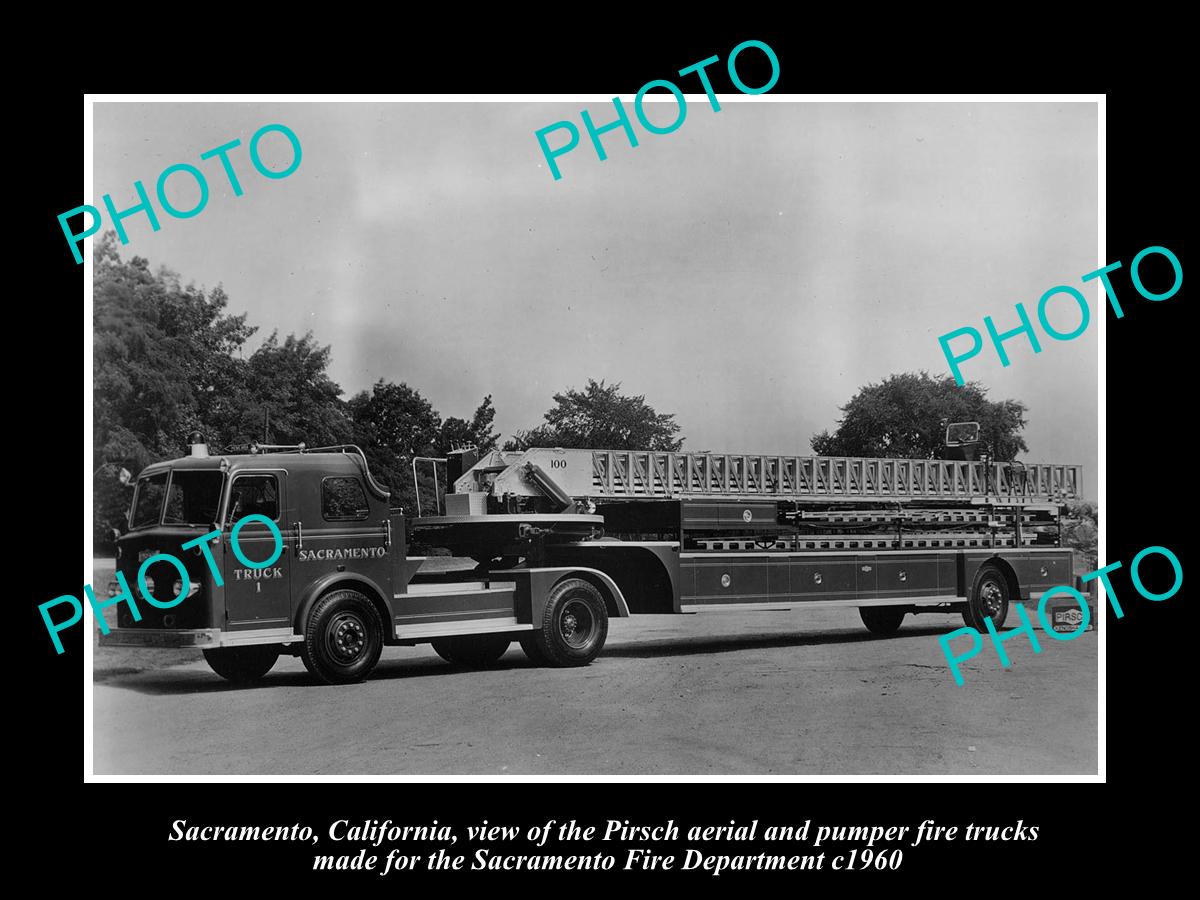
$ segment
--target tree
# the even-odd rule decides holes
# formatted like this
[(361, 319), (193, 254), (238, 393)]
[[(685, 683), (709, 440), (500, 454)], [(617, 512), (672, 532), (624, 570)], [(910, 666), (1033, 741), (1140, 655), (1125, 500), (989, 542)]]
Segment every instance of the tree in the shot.
[(1061, 518), (1062, 536), (1062, 545), (1070, 547), (1079, 552), (1082, 558), (1079, 562), (1086, 567), (1084, 573), (1096, 569), (1098, 558), (1098, 517), (1096, 504), (1089, 501), (1068, 501), (1066, 514)]
[[(351, 398), (347, 405), (353, 425), (355, 442), (364, 449), (373, 472), (393, 493), (392, 504), (416, 512), (416, 497), (412, 482), (411, 462), (414, 456), (436, 456), (442, 429), (441, 417), (421, 394), (404, 383), (397, 384), (379, 379), (369, 392), (364, 390)], [(423, 501), (433, 498), (433, 482), (430, 476), (421, 488)]]
[(118, 254), (115, 236), (109, 231), (94, 246), (93, 373), (93, 467), (96, 471), (92, 526), (98, 546), (109, 546), (109, 529), (122, 526), (133, 488), (120, 484), (116, 475), (122, 467), (136, 475), (147, 463), (180, 454), (189, 431), (196, 427), (207, 428), (213, 420), (215, 398), (226, 396), (239, 382), (237, 352), (254, 332), (242, 316), (227, 314), (228, 298), (219, 286), (208, 292), (181, 283), (177, 275), (164, 268), (152, 273), (147, 259), (135, 256), (126, 262)]
[(327, 374), (331, 353), (331, 347), (318, 345), (310, 331), (300, 338), (290, 335), (280, 343), (274, 331), (250, 357), (240, 371), (241, 382), (222, 404), (226, 446), (238, 446), (254, 442), (292, 444), (303, 442), (310, 446), (326, 446), (350, 441), (354, 428), (341, 397), (342, 390)]
[(545, 423), (528, 431), (518, 431), (505, 446), (506, 450), (542, 446), (548, 447), (675, 451), (681, 448), (684, 438), (675, 438), (681, 427), (674, 421), (674, 414), (659, 414), (645, 402), (645, 396), (627, 396), (619, 393), (620, 383), (609, 385), (589, 379), (583, 392), (572, 389), (553, 396), (556, 405), (544, 414)]
[(949, 374), (933, 377), (925, 371), (893, 375), (878, 384), (867, 384), (841, 409), (843, 414), (834, 433), (823, 431), (812, 438), (811, 445), (817, 454), (827, 456), (934, 458), (941, 454), (944, 438), (943, 421), (979, 421), (983, 439), (989, 445), (996, 459), (1006, 461), (1029, 449), (1020, 433), (1025, 425), (1026, 404), (1015, 400), (989, 401), (984, 388), (975, 381), (959, 386)]
[(246, 324), (246, 315), (229, 315), (229, 299), (221, 286), (207, 291), (182, 283), (178, 275), (163, 267), (154, 272), (141, 256), (122, 261), (112, 232), (97, 240), (94, 250), (94, 451), (95, 487), (93, 528), (98, 547), (109, 546), (109, 530), (122, 524), (133, 490), (116, 479), (121, 467), (135, 475), (150, 462), (181, 455), (190, 431), (199, 429), (217, 453), (253, 442), (322, 444), (345, 443), (353, 429), (339, 386), (329, 378), (330, 347), (319, 345), (311, 334), (281, 340), (273, 333), (247, 360), (239, 355), (256, 329)]
[[(443, 423), (437, 411), (414, 388), (381, 380), (346, 403), (340, 387), (328, 375), (332, 349), (309, 334), (282, 338), (275, 331), (246, 359), (241, 353), (256, 329), (246, 324), (246, 315), (229, 315), (229, 299), (220, 285), (209, 291), (182, 284), (178, 275), (162, 267), (155, 273), (141, 256), (122, 261), (112, 232), (96, 241), (94, 293), (94, 532), (98, 547), (109, 547), (109, 530), (123, 524), (133, 487), (121, 484), (117, 475), (123, 467), (136, 476), (148, 463), (181, 455), (189, 431), (203, 431), (214, 452), (242, 452), (252, 442), (321, 446), (354, 442), (363, 447), (375, 475), (395, 492), (394, 504), (417, 510), (410, 469), (413, 456), (443, 456), (450, 447), (471, 442), (486, 452), (496, 445), (492, 396), (485, 397), (469, 421), (452, 418)], [(422, 500), (431, 504), (434, 494), (432, 473), (426, 468), (421, 475)]]
[(454, 417), (449, 417), (443, 422), (438, 442), (438, 455), (444, 456), (452, 450), (469, 445), (476, 447), (481, 455), (495, 448), (499, 435), (491, 431), (495, 415), (490, 393), (483, 400), (474, 413), (470, 422)]

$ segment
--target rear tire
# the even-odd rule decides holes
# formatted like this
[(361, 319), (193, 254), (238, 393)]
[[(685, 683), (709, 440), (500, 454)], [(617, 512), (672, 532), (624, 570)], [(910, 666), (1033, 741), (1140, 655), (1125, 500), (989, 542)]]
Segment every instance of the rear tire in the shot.
[(536, 651), (545, 658), (547, 664), (558, 667), (574, 667), (588, 665), (600, 653), (606, 640), (608, 628), (608, 614), (605, 602), (596, 587), (589, 582), (579, 578), (568, 578), (558, 583), (551, 591), (546, 603), (540, 627), (532, 633)]
[(242, 647), (232, 647), (205, 649), (203, 654), (210, 667), (219, 676), (233, 683), (246, 684), (258, 681), (268, 673), (280, 656), (280, 647), (276, 645), (251, 645)]
[(507, 635), (483, 634), (448, 637), (432, 640), (433, 648), (443, 659), (452, 664), (473, 668), (484, 668), (495, 664), (509, 648), (512, 639)]
[(892, 635), (898, 631), (908, 611), (902, 607), (860, 607), (859, 612), (863, 623), (870, 632), (877, 635)]
[(977, 572), (968, 602), (963, 611), (964, 623), (982, 633), (988, 631), (983, 619), (990, 616), (994, 626), (998, 631), (1003, 626), (1007, 618), (1011, 600), (1011, 591), (1009, 583), (1005, 575), (997, 565), (989, 563), (982, 566)]
[(328, 684), (344, 684), (362, 681), (372, 672), (381, 654), (383, 643), (383, 626), (378, 612), (365, 596), (355, 590), (344, 589), (332, 591), (318, 600), (309, 613), (301, 655), (306, 668), (314, 677)]

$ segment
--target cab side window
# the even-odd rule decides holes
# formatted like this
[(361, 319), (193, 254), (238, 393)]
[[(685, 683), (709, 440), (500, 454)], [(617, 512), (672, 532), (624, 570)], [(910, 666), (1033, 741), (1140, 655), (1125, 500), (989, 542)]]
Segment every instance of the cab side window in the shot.
[(279, 520), (279, 490), (277, 478), (273, 475), (241, 475), (234, 479), (230, 497), (228, 523), (232, 525), (245, 516), (252, 514), (262, 515), (271, 520)]
[(363, 520), (369, 515), (369, 507), (365, 493), (358, 479), (353, 477), (328, 477), (322, 481), (322, 514), (324, 519), (332, 521), (343, 520)]

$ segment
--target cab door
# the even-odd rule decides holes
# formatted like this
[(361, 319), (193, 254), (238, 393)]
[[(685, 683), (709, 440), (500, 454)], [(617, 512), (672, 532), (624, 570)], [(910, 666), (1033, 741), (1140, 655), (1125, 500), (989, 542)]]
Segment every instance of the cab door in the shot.
[[(286, 501), (287, 472), (283, 470), (262, 471), (238, 472), (231, 481), (222, 538), (224, 543), (226, 624), (230, 631), (287, 627), (289, 621), (294, 539)], [(251, 567), (237, 557), (233, 537), (233, 529), (237, 522), (252, 514), (264, 517), (275, 525), (283, 541), (283, 549), (270, 564), (261, 568)], [(274, 555), (278, 544), (272, 530), (261, 520), (252, 520), (237, 529), (237, 547), (245, 559), (255, 563), (265, 562)]]
[[(361, 576), (367, 583), (376, 585), (390, 599), (392, 576), (392, 554), (390, 550), (389, 510), (386, 502), (368, 493), (360, 476), (350, 471), (322, 474), (306, 485), (297, 507), (301, 525), (302, 544), (297, 551), (297, 585), (302, 593), (305, 586), (319, 579), (348, 574)], [(396, 537), (402, 541), (402, 533)]]

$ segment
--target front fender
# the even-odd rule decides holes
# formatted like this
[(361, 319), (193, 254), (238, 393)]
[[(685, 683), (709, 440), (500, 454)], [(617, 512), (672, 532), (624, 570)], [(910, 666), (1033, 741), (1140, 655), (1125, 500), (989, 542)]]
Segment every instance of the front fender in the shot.
[(296, 633), (304, 634), (304, 626), (312, 606), (319, 598), (331, 590), (342, 588), (354, 589), (367, 596), (376, 607), (383, 619), (385, 638), (390, 637), (393, 627), (394, 617), (391, 605), (391, 598), (376, 581), (359, 573), (351, 572), (333, 572), (319, 577), (304, 588), (297, 600), (293, 613), (293, 620)]
[(630, 612), (624, 596), (615, 581), (605, 573), (596, 569), (576, 566), (559, 566), (511, 570), (493, 575), (496, 580), (514, 578), (517, 587), (515, 599), (517, 620), (522, 623), (540, 623), (544, 612), (547, 598), (554, 586), (565, 578), (578, 577), (591, 582), (604, 596), (610, 617), (628, 617)]

